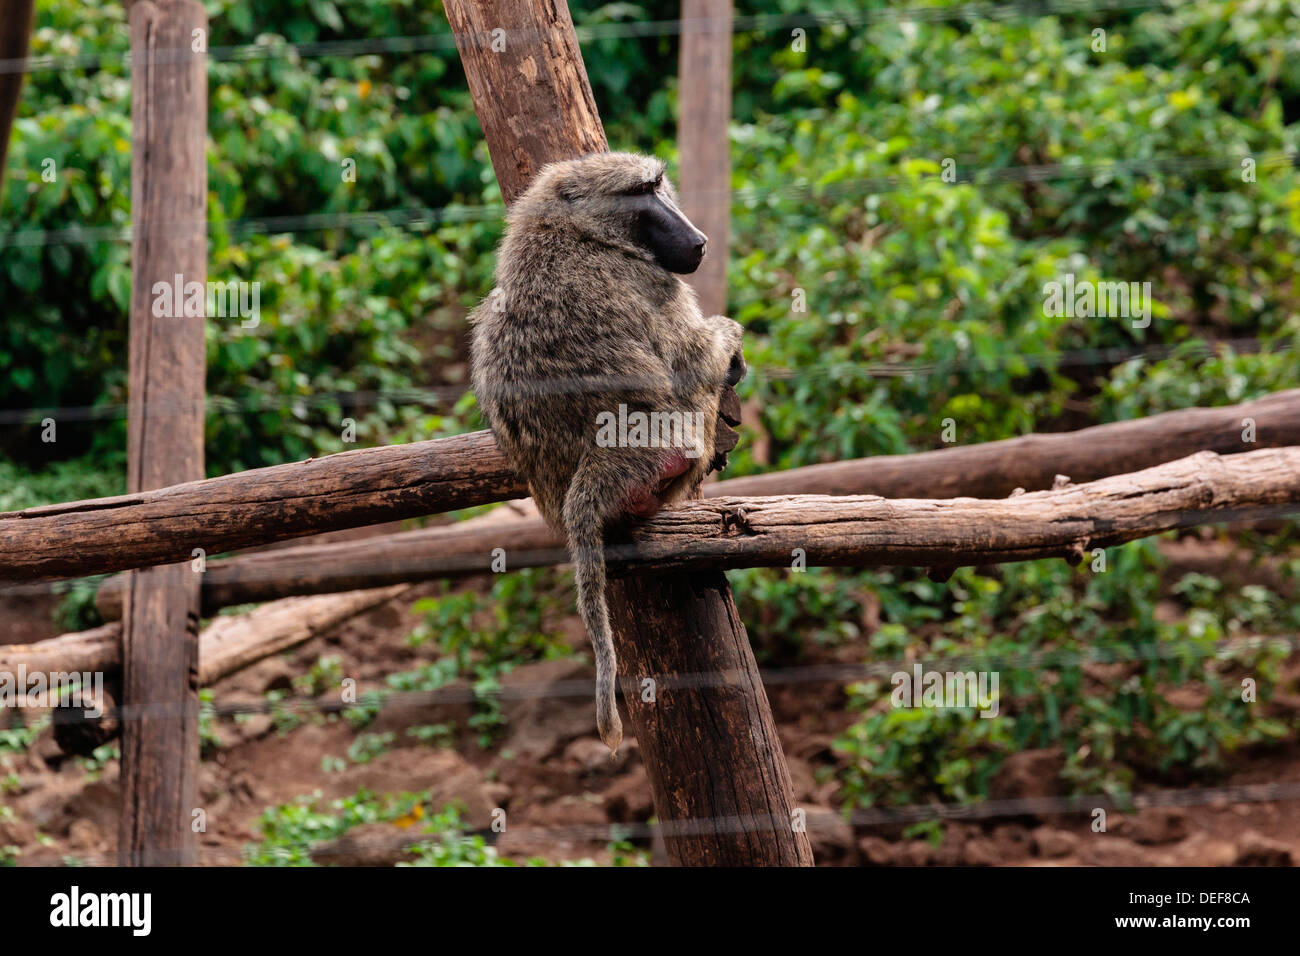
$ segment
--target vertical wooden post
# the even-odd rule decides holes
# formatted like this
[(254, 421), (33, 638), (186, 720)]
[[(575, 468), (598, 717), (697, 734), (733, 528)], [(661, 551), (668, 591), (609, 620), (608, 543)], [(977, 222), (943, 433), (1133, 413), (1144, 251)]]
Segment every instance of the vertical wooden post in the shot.
[[(808, 838), (792, 826), (792, 786), (761, 679), (723, 574), (649, 576), (610, 583), (609, 598), (623, 682), (628, 715), (643, 752), (658, 820), (665, 826), (670, 860), (682, 865), (812, 865)], [(608, 148), (564, 0), (443, 0), (505, 201), (511, 202), (545, 163)], [(659, 685), (655, 703), (641, 703), (639, 693), (645, 677)]]
[[(130, 318), (128, 491), (137, 492), (202, 478), (205, 374), (204, 316), (155, 315), (155, 302), (164, 294), (182, 302), (187, 290), (206, 284), (206, 14), (199, 0), (135, 0), (129, 11), (132, 59), (133, 164), (132, 169), (133, 279)], [(199, 577), (187, 563), (132, 572), (126, 587), (123, 635), (123, 714), (119, 855), (124, 865), (174, 865), (194, 862), (191, 816), (196, 804), (198, 759), (198, 647)]]
[[(0, 0), (0, 61), (18, 61), (27, 57), (33, 24), (34, 0)], [(7, 155), (12, 126), (17, 113), (24, 73), (22, 69), (15, 69), (7, 73), (0, 74), (0, 202), (3, 198)]]
[(689, 280), (697, 292), (704, 314), (725, 314), (730, 213), (729, 127), (731, 98), (732, 0), (682, 0), (682, 28), (679, 61), (679, 188), (684, 212), (708, 238), (708, 252), (699, 270)]

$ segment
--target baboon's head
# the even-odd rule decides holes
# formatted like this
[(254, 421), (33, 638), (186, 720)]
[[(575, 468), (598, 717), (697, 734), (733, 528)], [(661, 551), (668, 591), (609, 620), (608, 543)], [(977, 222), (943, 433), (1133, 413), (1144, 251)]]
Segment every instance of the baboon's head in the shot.
[(591, 238), (641, 258), (651, 259), (668, 271), (683, 274), (695, 272), (705, 253), (707, 237), (690, 222), (677, 205), (675, 191), (665, 175), (663, 163), (652, 157), (623, 153), (599, 153), (546, 166), (510, 211), (512, 224), (528, 219), (572, 228)]

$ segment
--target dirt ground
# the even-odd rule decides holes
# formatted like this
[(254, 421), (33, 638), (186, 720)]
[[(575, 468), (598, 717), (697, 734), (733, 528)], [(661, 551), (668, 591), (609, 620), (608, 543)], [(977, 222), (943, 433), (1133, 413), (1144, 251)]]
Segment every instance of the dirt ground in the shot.
[[(484, 750), (468, 724), (469, 704), (400, 701), (386, 706), (362, 733), (393, 733), (391, 748), (363, 764), (346, 758), (357, 734), (343, 719), (307, 719), (283, 731), (267, 713), (219, 718), (215, 729), (223, 744), (204, 756), (199, 789), (208, 824), (200, 840), (201, 862), (211, 865), (238, 864), (244, 845), (258, 841), (257, 820), (265, 809), (317, 791), (326, 799), (347, 796), (364, 787), (379, 794), (431, 790), (435, 803), (459, 801), (469, 826), (486, 831), (502, 857), (609, 862), (609, 824), (641, 824), (653, 817), (650, 791), (635, 739), (629, 737), (614, 761), (595, 736), (590, 698), (573, 692), (504, 702), (508, 723), (496, 745)], [(834, 684), (774, 686), (770, 696), (799, 804), (816, 823), (808, 829), (818, 865), (1292, 865), (1300, 855), (1300, 821), (1295, 802), (1227, 803), (1111, 813), (1105, 834), (1091, 831), (1088, 813), (948, 822), (941, 844), (902, 837), (902, 825), (852, 826), (826, 813), (836, 805), (831, 741), (853, 718)], [(47, 728), (26, 755), (10, 757), (11, 769), (0, 774), (0, 822), (0, 847), (19, 847), (18, 865), (109, 862), (116, 842), (117, 762), (111, 759), (97, 772), (62, 754)], [(286, 690), (322, 656), (336, 655), (361, 692), (384, 687), (384, 677), (435, 659), (430, 646), (414, 649), (404, 641), (416, 623), (408, 593), (282, 656), (268, 659), (215, 685), (217, 704), (262, 706), (266, 691)], [(383, 866), (406, 858), (401, 846), (413, 833), (397, 824), (363, 824), (315, 856), (322, 863)], [(1029, 751), (1010, 757), (992, 791), (997, 799), (1061, 795), (1055, 774), (1064, 760), (1058, 751)], [(1300, 782), (1299, 741), (1286, 748), (1235, 755), (1232, 774), (1212, 785)], [(0, 626), (8, 643), (52, 636), (48, 602), (29, 600), (0, 607)], [(584, 661), (565, 659), (522, 666), (505, 677), (504, 685), (591, 680), (593, 671)], [(450, 746), (432, 746), (406, 734), (407, 728), (449, 723), (458, 728)], [(808, 663), (861, 660), (861, 648), (844, 648)], [(570, 618), (564, 632), (575, 648), (586, 647), (580, 623)], [(662, 847), (639, 835), (633, 842), (664, 863)], [(496, 807), (509, 815), (505, 834), (490, 833)], [(1182, 557), (1189, 563), (1214, 559), (1200, 547)], [(1293, 683), (1300, 664), (1294, 657), (1289, 666)]]

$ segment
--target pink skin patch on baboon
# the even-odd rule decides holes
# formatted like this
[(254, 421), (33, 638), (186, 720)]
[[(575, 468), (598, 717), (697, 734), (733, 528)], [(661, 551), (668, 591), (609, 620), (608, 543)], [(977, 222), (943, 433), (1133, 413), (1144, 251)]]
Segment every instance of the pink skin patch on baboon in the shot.
[(654, 485), (639, 485), (630, 489), (623, 506), (624, 513), (635, 518), (649, 518), (655, 516), (661, 508), (663, 503), (661, 496), (672, 482), (686, 472), (690, 466), (689, 461), (681, 453), (671, 453), (661, 458), (658, 479)]

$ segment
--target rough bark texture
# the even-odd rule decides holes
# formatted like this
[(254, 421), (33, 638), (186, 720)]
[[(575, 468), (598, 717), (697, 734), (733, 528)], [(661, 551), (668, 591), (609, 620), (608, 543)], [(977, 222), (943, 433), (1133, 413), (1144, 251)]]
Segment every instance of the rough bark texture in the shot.
[[(651, 724), (639, 708), (632, 713), (633, 726), (642, 747), (656, 756), (646, 761), (647, 774), (654, 780), (655, 810), (663, 823), (689, 823), (682, 813), (708, 820), (723, 816), (733, 804), (779, 807), (779, 816), (788, 821), (794, 800), (783, 756), (776, 741), (769, 705), (724, 579), (717, 579), (716, 586), (696, 593), (691, 607), (674, 608), (673, 600), (685, 597), (689, 582), (671, 578), (637, 583), (635, 598), (625, 582), (609, 587), (615, 641), (621, 658), (634, 658), (637, 648), (663, 639), (658, 629), (647, 629), (642, 604), (659, 606), (659, 627), (692, 633), (697, 641), (710, 644), (715, 665), (747, 673), (749, 700), (745, 712), (749, 724), (725, 725), (717, 718), (693, 726), (686, 723), (721, 700), (715, 692), (701, 692), (697, 712), (678, 708)], [(444, 4), (457, 39), (475, 105), (507, 204), (515, 198), (537, 170), (547, 163), (604, 148), (606, 142), (564, 0), (449, 0)], [(759, 865), (780, 861), (812, 863), (806, 834), (776, 827), (766, 830), (767, 844), (755, 839), (740, 847), (731, 834), (706, 827), (690, 838), (675, 840), (669, 851), (676, 864), (710, 864), (721, 860)], [(495, 53), (483, 40), (497, 26), (519, 34), (522, 42)], [(688, 800), (670, 800), (672, 781), (688, 781), (699, 790)], [(762, 776), (753, 769), (763, 763), (779, 766), (781, 772)], [(659, 744), (654, 738), (671, 725), (671, 736)], [(677, 746), (690, 738), (693, 746)]]
[[(475, 433), (407, 445), (354, 450), (318, 459), (244, 472), (147, 493), (46, 506), (0, 515), (0, 580), (18, 581), (101, 573), (190, 558), (193, 547), (204, 547), (207, 555), (319, 533), (526, 496), (527, 488), (513, 473), (488, 432)], [(1204, 450), (1227, 453), (1300, 444), (1300, 390), (1290, 390), (1234, 406), (1182, 410), (1065, 433), (1036, 435), (908, 455), (867, 458), (726, 480), (703, 487), (704, 495), (875, 494), (890, 498), (1002, 497), (1019, 486), (1031, 490), (1050, 487), (1059, 472), (1081, 481), (1137, 470)], [(1241, 439), (1247, 418), (1255, 424), (1254, 444)], [(399, 548), (404, 539), (394, 534), (390, 547)], [(368, 587), (385, 582), (363, 580)]]
[(543, 166), (550, 162), (609, 150), (566, 3), (561, 0), (490, 0), (452, 0), (443, 4), (464, 64), (468, 85), (487, 143), (502, 196), (508, 205), (517, 197)]
[[(1061, 461), (1080, 467), (1067, 473), (1076, 483), (1147, 467), (1206, 449), (1224, 453), (1300, 444), (1300, 390), (1292, 390), (1244, 404), (1213, 409), (1186, 409), (1135, 421), (1096, 426), (1079, 432), (1031, 436), (950, 450), (812, 466), (757, 476), (724, 480), (704, 487), (706, 497), (794, 494), (879, 494), (885, 497), (944, 497), (953, 490), (952, 476), (960, 477), (962, 488), (981, 492), (981, 497), (1000, 497), (1020, 486), (1032, 490), (1051, 487)], [(536, 519), (517, 521), (507, 530), (470, 522), (335, 544), (303, 546), (209, 562), (202, 585), (205, 614), (224, 606), (299, 594), (312, 594), (483, 572), (490, 567), (492, 549), (504, 548), (511, 568), (550, 565), (564, 561), (563, 544)], [(121, 578), (113, 578), (102, 587), (96, 602), (106, 619), (121, 616)], [(1255, 444), (1241, 442), (1243, 420), (1256, 422)], [(964, 462), (960, 467), (942, 465), (945, 460)]]
[(688, 280), (698, 294), (704, 314), (725, 314), (730, 214), (729, 126), (731, 101), (732, 0), (683, 0), (681, 42), (679, 56), (679, 191), (685, 213), (708, 238), (708, 252), (699, 269)]
[(406, 445), (353, 450), (322, 458), (248, 471), (141, 493), (40, 507), (0, 515), (0, 579), (25, 580), (83, 575), (191, 559), (194, 547), (209, 555), (306, 535), (462, 508), (527, 494), (527, 489), (509, 467), (487, 431)]
[(813, 859), (806, 833), (794, 827), (792, 783), (759, 672), (725, 578), (720, 572), (631, 577), (610, 587), (610, 614), (620, 627), (618, 650), (623, 697), (646, 766), (669, 857), (676, 864), (719, 866), (813, 866)]
[(613, 545), (614, 572), (792, 565), (795, 549), (803, 550), (808, 566), (850, 566), (913, 565), (939, 569), (1049, 557), (1082, 558), (1088, 551), (1191, 525), (1293, 514), (1300, 510), (1300, 447), (1221, 456), (1210, 451), (1131, 474), (1001, 499), (890, 500), (871, 496), (801, 496), (703, 499), (666, 512), (634, 529), (626, 542)]
[[(918, 566), (942, 568), (1049, 557), (1076, 557), (1081, 546), (1105, 547), (1172, 529), (1214, 522), (1267, 519), (1300, 510), (1300, 447), (1222, 457), (1208, 451), (1137, 473), (1004, 499), (885, 499), (873, 496), (819, 496), (713, 497), (683, 504), (635, 527), (626, 537), (610, 540), (606, 550), (611, 574), (793, 565), (795, 548), (802, 549), (807, 566)], [(211, 563), (205, 575), (205, 602), (217, 606), (257, 601), (285, 591), (333, 591), (490, 572), (496, 549), (504, 549), (506, 569), (563, 564), (568, 558), (562, 541), (535, 516), (494, 526), (440, 527), (355, 542), (274, 551)], [(116, 609), (113, 591), (101, 591), (106, 614)]]
[[(724, 493), (743, 496), (798, 493), (821, 494), (874, 494), (892, 498), (1004, 497), (1018, 487), (1031, 491), (1051, 487), (1055, 474), (1065, 474), (1080, 482), (1142, 469), (1204, 450), (1233, 454), (1261, 448), (1300, 445), (1300, 389), (1292, 389), (1234, 406), (1182, 409), (1130, 421), (1099, 425), (1072, 432), (1028, 435), (1017, 438), (906, 455), (883, 456), (810, 466), (791, 471), (729, 479)], [(1243, 440), (1248, 421), (1254, 424), (1254, 442)], [(799, 485), (791, 488), (784, 480), (797, 474)]]
[[(33, 23), (34, 0), (0, 0), (0, 61), (18, 61), (27, 58)], [(16, 116), (25, 74), (21, 68), (13, 67), (0, 74), (0, 202), (3, 202), (7, 154), (13, 123)]]
[(328, 631), (344, 621), (399, 596), (407, 590), (409, 586), (398, 586), (324, 596), (288, 598), (266, 604), (246, 615), (217, 618), (201, 634), (200, 651), (200, 685), (207, 686), (258, 661), (303, 643)]
[[(457, 524), (329, 545), (309, 545), (268, 551), (209, 562), (202, 583), (203, 610), (206, 615), (226, 606), (272, 600), (289, 595), (322, 594), (354, 589), (349, 582), (358, 581), (365, 587), (492, 572), (493, 550), (505, 548), (507, 570), (566, 563), (566, 547), (538, 517), (523, 521), (510, 522), (508, 528)], [(96, 604), (105, 620), (119, 617), (121, 606), (121, 577), (107, 580), (96, 595)]]
[[(155, 284), (206, 283), (206, 54), (190, 52), (193, 30), (207, 28), (206, 12), (197, 0), (137, 1), (129, 11), (132, 58), (132, 150), (133, 285), (131, 302), (128, 437), (128, 491), (137, 492), (166, 487), (203, 477), (205, 350), (204, 317), (161, 317), (154, 315)], [(197, 680), (199, 578), (185, 565), (174, 565), (133, 572), (127, 585), (122, 644), (123, 661), (122, 698), (125, 709), (142, 709), (141, 719), (128, 722), (122, 730), (121, 806), (118, 843), (121, 862), (127, 865), (164, 865), (193, 863), (191, 815), (196, 803), (199, 748)]]
[(56, 671), (77, 672), (117, 672), (120, 668), (121, 622), (113, 622), (87, 631), (68, 634), (32, 643), (0, 646), (0, 672), (17, 673), (19, 667), (25, 667), (28, 673), (48, 673)]

